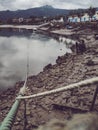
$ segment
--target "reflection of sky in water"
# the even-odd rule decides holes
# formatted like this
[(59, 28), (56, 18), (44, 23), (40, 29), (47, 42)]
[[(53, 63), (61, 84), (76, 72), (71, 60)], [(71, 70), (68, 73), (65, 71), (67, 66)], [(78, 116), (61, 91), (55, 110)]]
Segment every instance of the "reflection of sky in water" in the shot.
[[(43, 70), (43, 67), (50, 63), (54, 64), (57, 57), (62, 55), (66, 53), (67, 52), (71, 52), (70, 49), (67, 49), (65, 44), (61, 43), (59, 43), (55, 40), (51, 38), (46, 37), (42, 35), (35, 34), (28, 38), (29, 37), (20, 37), (16, 36), (8, 37), (0, 37), (0, 88), (4, 87), (11, 86), (17, 81), (22, 80), (25, 78), (26, 70), (26, 62), (27, 52), (29, 49), (29, 54), (30, 64), (29, 75), (34, 75), (38, 73)], [(28, 50), (27, 49), (27, 45), (29, 46)]]

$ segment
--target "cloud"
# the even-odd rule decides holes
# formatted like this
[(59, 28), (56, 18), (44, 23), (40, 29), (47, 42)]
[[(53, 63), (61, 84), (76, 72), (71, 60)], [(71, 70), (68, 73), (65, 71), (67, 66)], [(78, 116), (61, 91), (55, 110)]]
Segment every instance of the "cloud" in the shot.
[(85, 0), (87, 1), (83, 0), (82, 1), (80, 0), (75, 1), (77, 0), (65, 0), (67, 1), (63, 0), (57, 0), (56, 3), (56, 7), (59, 7), (60, 4), (62, 8), (69, 9), (82, 8), (86, 8), (90, 7), (91, 3), (91, 0)]
[(4, 10), (8, 9), (11, 10), (24, 9), (36, 7), (42, 6), (46, 4), (49, 4), (50, 6), (51, 2), (55, 1), (53, 0), (12, 0), (14, 1), (10, 0), (4, 0), (0, 1), (0, 6), (3, 8), (0, 8), (1, 11), (3, 9)]
[(45, 5), (52, 5), (53, 7), (67, 9), (83, 8), (87, 8), (91, 6), (98, 6), (98, 4), (97, 0), (81, 0), (83, 1), (79, 0), (0, 0), (0, 10), (10, 10), (25, 9), (30, 8), (37, 7)]

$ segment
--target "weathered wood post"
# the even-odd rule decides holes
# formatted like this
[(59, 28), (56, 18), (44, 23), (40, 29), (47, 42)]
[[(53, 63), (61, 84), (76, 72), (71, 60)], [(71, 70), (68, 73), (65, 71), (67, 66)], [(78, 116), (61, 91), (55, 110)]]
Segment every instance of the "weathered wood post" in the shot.
[(97, 87), (96, 87), (93, 99), (90, 109), (90, 111), (93, 111), (96, 99), (98, 92), (98, 84)]

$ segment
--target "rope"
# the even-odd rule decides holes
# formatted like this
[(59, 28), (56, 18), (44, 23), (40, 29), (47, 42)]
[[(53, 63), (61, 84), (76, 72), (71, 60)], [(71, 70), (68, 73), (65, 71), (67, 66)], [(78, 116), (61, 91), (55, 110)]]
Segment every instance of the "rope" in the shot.
[[(16, 100), (12, 107), (7, 116), (2, 123), (1, 125), (0, 123), (0, 130), (11, 130), (13, 124), (18, 110), (21, 100)], [(26, 76), (24, 84), (22, 87), (21, 89), (20, 87), (19, 96), (17, 97), (20, 97), (24, 95), (25, 95), (27, 84), (27, 80), (29, 72), (29, 44), (27, 44), (27, 53), (26, 66), (27, 70), (26, 71)], [(24, 99), (24, 130), (26, 130), (27, 121), (26, 114), (26, 103)]]
[(48, 95), (56, 93), (61, 92), (74, 88), (78, 87), (82, 87), (86, 85), (94, 84), (98, 83), (98, 77), (96, 77), (94, 78), (88, 79), (80, 82), (69, 85), (64, 87), (55, 89), (48, 91), (36, 94), (28, 96), (17, 97), (16, 99), (26, 99), (39, 97)]
[(27, 68), (26, 79), (28, 78), (29, 72), (29, 65), (30, 67), (29, 62), (30, 64), (29, 59), (29, 43), (27, 43)]
[[(27, 82), (29, 73), (29, 44), (27, 42), (27, 52), (26, 57), (27, 55), (26, 60), (26, 74), (25, 81), (23, 86), (20, 90), (19, 94), (23, 95), (21, 96), (25, 95), (27, 86)], [(26, 109), (26, 101), (24, 99), (24, 125), (23, 130), (26, 130), (27, 122)]]
[(27, 42), (27, 50), (26, 57), (27, 55), (26, 60), (26, 72), (25, 81), (23, 86), (20, 90), (19, 94), (21, 95), (25, 95), (27, 86), (27, 82), (29, 73), (29, 44)]

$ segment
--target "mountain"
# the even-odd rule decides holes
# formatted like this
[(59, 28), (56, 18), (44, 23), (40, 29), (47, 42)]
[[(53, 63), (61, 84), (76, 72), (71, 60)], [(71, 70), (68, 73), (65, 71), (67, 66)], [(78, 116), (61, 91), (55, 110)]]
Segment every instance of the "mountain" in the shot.
[[(6, 20), (14, 18), (21, 18), (19, 17), (27, 18), (35, 16), (39, 17), (44, 16), (49, 17), (50, 16), (65, 15), (69, 14), (70, 11), (73, 11), (78, 12), (76, 11), (80, 12), (85, 9), (79, 9), (75, 10), (77, 9), (72, 10), (62, 9), (53, 8), (53, 7), (49, 5), (45, 5), (45, 6), (33, 8), (28, 9), (24, 10), (20, 10), (12, 11), (8, 10), (4, 11), (0, 11), (0, 20)], [(97, 12), (98, 10), (98, 8), (96, 7)]]
[(70, 10), (62, 9), (53, 8), (52, 6), (46, 5), (45, 6), (33, 8), (24, 10), (11, 11), (9, 10), (4, 11), (0, 11), (0, 19), (5, 20), (9, 19), (22, 17), (25, 18), (29, 18), (31, 16), (38, 16), (36, 17), (44, 16), (48, 17), (49, 16), (64, 15), (68, 14)]

